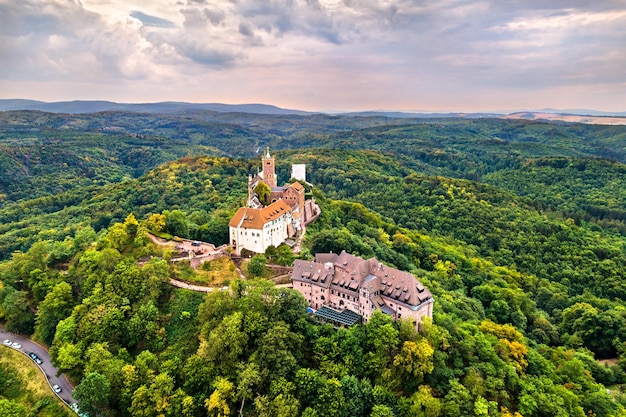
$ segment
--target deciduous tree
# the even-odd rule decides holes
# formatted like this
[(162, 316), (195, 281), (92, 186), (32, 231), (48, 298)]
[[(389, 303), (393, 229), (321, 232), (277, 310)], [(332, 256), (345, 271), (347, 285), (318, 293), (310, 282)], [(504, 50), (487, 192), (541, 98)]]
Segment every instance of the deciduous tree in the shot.
[(86, 413), (91, 417), (105, 416), (108, 414), (110, 385), (105, 376), (97, 372), (88, 372), (76, 387), (72, 394), (77, 401), (82, 412)]
[(234, 395), (234, 384), (228, 380), (220, 377), (214, 382), (214, 391), (205, 402), (205, 406), (210, 416), (221, 417), (229, 417), (231, 413), (231, 405)]
[(252, 277), (261, 277), (266, 270), (266, 266), (267, 260), (263, 254), (257, 254), (251, 258), (247, 266), (247, 270)]
[(74, 303), (71, 286), (65, 282), (60, 282), (46, 295), (44, 300), (39, 305), (36, 317), (36, 322), (35, 333), (38, 338), (48, 345), (52, 344), (57, 325), (60, 321), (68, 316), (71, 312)]

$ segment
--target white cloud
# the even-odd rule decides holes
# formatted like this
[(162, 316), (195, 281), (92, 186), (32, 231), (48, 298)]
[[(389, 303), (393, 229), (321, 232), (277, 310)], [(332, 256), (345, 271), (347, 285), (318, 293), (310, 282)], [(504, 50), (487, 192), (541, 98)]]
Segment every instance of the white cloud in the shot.
[[(162, 0), (149, 1), (85, 0), (78, 2), (55, 0), (0, 0), (0, 91), (9, 91), (10, 82), (39, 81), (37, 88), (21, 96), (36, 98), (50, 84), (49, 91), (58, 91), (52, 84), (77, 85), (76, 93), (109, 91), (108, 99), (135, 93), (160, 99), (214, 101), (217, 94), (224, 101), (267, 101), (288, 106), (305, 104), (307, 108), (369, 107), (426, 108), (432, 103), (455, 108), (455, 100), (466, 100), (457, 107), (472, 105), (471, 97), (489, 97), (495, 101), (525, 91), (542, 99), (551, 96), (544, 92), (569, 86), (607, 103), (605, 107), (626, 106), (625, 76), (626, 12), (621, 1), (539, 0), (443, 0), (439, 2), (404, 0)], [(584, 103), (572, 103), (571, 107), (584, 107)], [(504, 106), (494, 102), (492, 108)]]

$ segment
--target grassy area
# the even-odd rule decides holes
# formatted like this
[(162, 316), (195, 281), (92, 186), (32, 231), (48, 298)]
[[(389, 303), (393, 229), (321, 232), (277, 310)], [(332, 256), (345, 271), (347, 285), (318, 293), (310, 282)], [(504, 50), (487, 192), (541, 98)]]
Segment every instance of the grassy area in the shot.
[(10, 348), (0, 347), (0, 398), (18, 405), (14, 407), (23, 407), (27, 416), (44, 417), (70, 417), (75, 416), (51, 390), (44, 375), (32, 361), (22, 354)]
[(192, 269), (187, 261), (174, 262), (176, 274), (179, 279), (193, 284), (215, 286), (215, 287), (229, 285), (230, 282), (239, 278), (235, 265), (228, 256), (224, 256), (211, 261), (203, 263), (200, 267), (195, 270)]
[[(250, 259), (242, 259), (240, 266), (241, 271), (247, 279), (253, 279), (258, 278), (251, 275), (248, 271), (248, 264), (250, 261)], [(261, 277), (265, 279), (272, 280), (277, 277), (282, 275), (281, 274), (271, 269), (266, 267)], [(287, 278), (287, 282), (282, 282), (283, 283), (289, 282)]]
[(151, 235), (152, 233), (153, 235), (166, 240), (169, 241), (173, 239), (173, 236), (169, 234), (164, 232), (160, 232), (150, 231)]

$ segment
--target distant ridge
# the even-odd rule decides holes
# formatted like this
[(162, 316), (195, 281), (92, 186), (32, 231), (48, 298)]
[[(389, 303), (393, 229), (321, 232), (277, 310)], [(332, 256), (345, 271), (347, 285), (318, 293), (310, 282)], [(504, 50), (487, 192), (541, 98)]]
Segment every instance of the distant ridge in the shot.
[(418, 112), (404, 112), (382, 111), (364, 111), (361, 112), (337, 113), (348, 116), (369, 117), (375, 117), (406, 118), (498, 118), (504, 115), (500, 113), (464, 113), (458, 112), (440, 113)]
[(557, 110), (559, 109), (528, 110), (508, 113), (492, 112), (479, 112), (475, 113), (459, 112), (404, 112), (379, 110), (356, 112), (309, 112), (300, 110), (286, 109), (271, 105), (263, 104), (240, 104), (167, 102), (147, 103), (119, 103), (107, 101), (99, 101), (81, 100), (57, 102), (47, 102), (24, 99), (0, 99), (0, 111), (25, 110), (31, 110), (55, 113), (80, 114), (113, 111), (125, 111), (129, 112), (162, 114), (204, 111), (219, 113), (236, 113), (268, 115), (306, 116), (316, 114), (327, 114), (333, 116), (364, 117), (383, 117), (399, 119), (412, 119), (461, 118), (469, 119), (488, 118), (521, 119), (586, 123), (590, 124), (626, 124), (626, 112), (606, 112), (582, 109)]
[(224, 113), (234, 112), (279, 115), (305, 115), (314, 113), (297, 110), (285, 109), (270, 105), (260, 104), (238, 104), (234, 105), (217, 103), (196, 103), (174, 102), (142, 103), (118, 103), (106, 101), (84, 101), (46, 102), (22, 99), (0, 99), (0, 111), (21, 110), (35, 110), (56, 113), (65, 113), (72, 114), (91, 113), (109, 111), (124, 111), (150, 113), (171, 113), (202, 110)]
[(547, 108), (545, 109), (533, 110), (530, 112), (540, 113), (544, 113), (566, 115), (596, 116), (603, 117), (626, 117), (626, 111), (620, 112), (612, 112), (600, 111), (588, 109), (559, 109)]
[(568, 113), (542, 112), (523, 111), (521, 112), (513, 113), (500, 117), (504, 119), (520, 119), (527, 120), (546, 121), (576, 123), (593, 124), (616, 125), (626, 125), (626, 113), (616, 113), (613, 115), (583, 115)]
[(300, 115), (327, 114), (357, 117), (419, 118), (486, 118), (490, 117), (497, 118), (502, 117), (503, 113), (469, 113), (453, 112), (445, 113), (381, 111), (343, 112), (311, 112), (282, 108), (271, 105), (261, 104), (236, 104), (169, 102), (147, 103), (119, 103), (107, 101), (97, 101), (81, 100), (57, 102), (47, 102), (24, 99), (0, 99), (0, 111), (29, 110), (41, 111), (53, 113), (80, 114), (110, 111), (125, 111), (143, 113), (157, 113), (161, 114), (178, 113), (189, 111), (210, 111), (220, 113), (243, 113), (273, 115)]

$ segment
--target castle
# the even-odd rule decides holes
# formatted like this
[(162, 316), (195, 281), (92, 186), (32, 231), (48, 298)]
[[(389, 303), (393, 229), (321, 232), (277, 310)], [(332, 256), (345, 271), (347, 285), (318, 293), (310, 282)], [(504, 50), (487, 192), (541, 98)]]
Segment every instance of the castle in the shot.
[[(264, 253), (269, 246), (278, 246), (292, 237), (303, 234), (304, 226), (312, 221), (319, 214), (319, 209), (313, 200), (305, 200), (305, 188), (298, 181), (278, 187), (275, 169), (275, 158), (270, 154), (268, 146), (262, 156), (262, 168), (255, 176), (249, 175), (248, 182), (248, 195), (246, 206), (239, 209), (230, 221), (229, 226), (230, 242), (236, 254), (240, 255), (243, 249), (258, 253)], [(261, 196), (256, 191), (261, 183), (265, 184), (269, 190), (269, 194)]]
[(338, 326), (346, 326), (367, 321), (375, 310), (379, 310), (395, 319), (409, 319), (417, 329), (423, 317), (432, 317), (433, 298), (430, 292), (410, 273), (386, 266), (372, 258), (365, 260), (344, 251), (340, 254), (328, 253), (317, 253), (314, 261), (295, 260), (292, 276), (293, 288), (299, 291), (309, 303), (315, 317)]
[[(430, 292), (410, 273), (386, 266), (372, 258), (365, 260), (344, 251), (340, 254), (328, 253), (317, 253), (314, 261), (295, 260), (292, 275), (293, 288), (305, 297), (316, 318), (340, 326), (347, 326), (368, 320), (376, 309), (395, 318), (410, 320), (418, 329), (423, 317), (432, 317), (433, 298)], [(249, 175), (247, 206), (239, 209), (229, 223), (230, 242), (237, 255), (241, 255), (242, 249), (263, 254), (269, 246), (278, 246), (292, 237), (303, 234), (305, 226), (319, 215), (319, 208), (312, 199), (306, 201), (304, 187), (298, 181), (278, 187), (275, 171), (275, 160), (267, 147), (262, 157), (262, 168), (255, 176)], [(305, 167), (301, 165), (291, 170), (305, 178)]]

